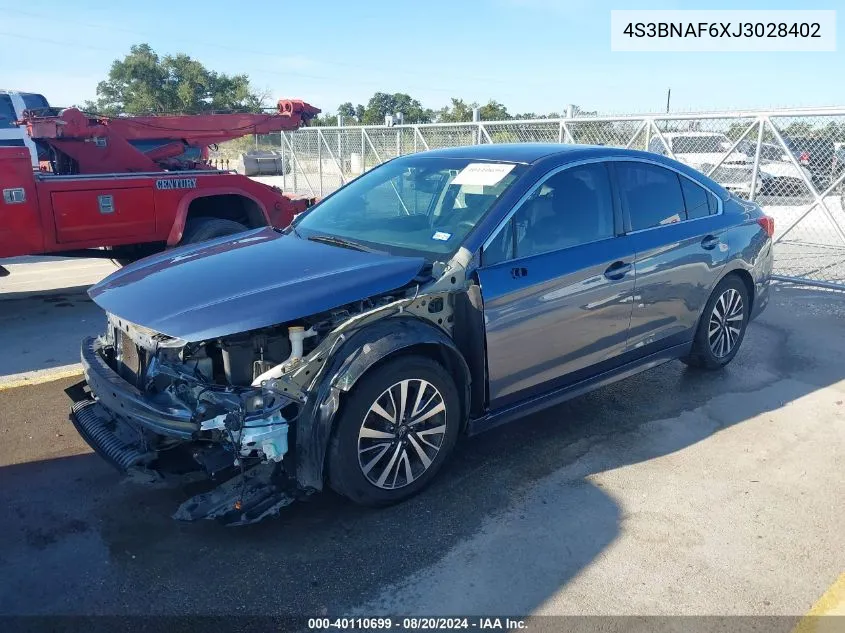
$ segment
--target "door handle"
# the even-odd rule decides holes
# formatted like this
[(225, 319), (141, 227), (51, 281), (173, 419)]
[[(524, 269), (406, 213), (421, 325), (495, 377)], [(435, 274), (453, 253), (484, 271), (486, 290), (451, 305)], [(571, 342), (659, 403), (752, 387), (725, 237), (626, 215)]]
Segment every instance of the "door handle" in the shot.
[(519, 278), (526, 277), (528, 273), (527, 269), (523, 267), (515, 267), (511, 269), (511, 276), (515, 279)]
[(701, 247), (707, 250), (712, 250), (718, 245), (720, 241), (718, 237), (711, 235), (709, 235), (702, 239)]
[(621, 261), (617, 261), (605, 270), (604, 275), (607, 279), (614, 280), (622, 279), (625, 275), (633, 269), (633, 266), (629, 263)]

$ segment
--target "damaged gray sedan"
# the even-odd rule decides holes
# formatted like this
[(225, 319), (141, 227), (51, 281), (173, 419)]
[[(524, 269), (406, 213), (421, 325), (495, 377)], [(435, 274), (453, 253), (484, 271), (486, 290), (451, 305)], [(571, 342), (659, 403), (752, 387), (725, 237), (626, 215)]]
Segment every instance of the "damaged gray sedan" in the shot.
[(772, 222), (754, 203), (738, 200), (710, 179), (673, 160), (641, 152), (603, 147), (522, 144), (481, 146), (426, 152), (396, 159), (367, 172), (305, 212), (284, 230), (264, 228), (169, 251), (127, 266), (90, 289), (89, 295), (107, 313), (107, 332), (81, 344), (85, 380), (72, 390), (71, 420), (90, 446), (121, 470), (134, 475), (205, 481), (206, 489), (183, 503), (174, 516), (179, 519), (216, 518), (231, 526), (256, 522), (326, 485), (358, 503), (381, 506), (407, 498), (426, 486), (446, 462), (459, 437), (492, 427), (678, 357), (694, 367), (717, 369), (733, 360), (749, 322), (767, 305), (772, 263)]

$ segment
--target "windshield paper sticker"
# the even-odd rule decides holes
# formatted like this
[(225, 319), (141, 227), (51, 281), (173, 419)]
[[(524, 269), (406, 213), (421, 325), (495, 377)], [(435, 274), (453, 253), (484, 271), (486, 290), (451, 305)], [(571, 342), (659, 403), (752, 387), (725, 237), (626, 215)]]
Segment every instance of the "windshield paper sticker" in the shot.
[(452, 234), (451, 233), (443, 232), (438, 231), (433, 234), (431, 239), (441, 241), (447, 241), (451, 238)]
[(484, 163), (471, 163), (462, 170), (459, 173), (450, 184), (457, 185), (470, 185), (493, 186), (500, 182), (506, 175), (512, 171), (515, 166), (514, 164)]

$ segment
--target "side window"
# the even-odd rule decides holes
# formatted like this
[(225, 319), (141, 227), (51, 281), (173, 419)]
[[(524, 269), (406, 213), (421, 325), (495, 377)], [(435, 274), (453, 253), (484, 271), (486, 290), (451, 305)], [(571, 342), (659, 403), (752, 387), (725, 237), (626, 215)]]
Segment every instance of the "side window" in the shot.
[(482, 251), (482, 265), (487, 266), (491, 266), (501, 262), (513, 259), (513, 234), (514, 220), (512, 217), (503, 227), (488, 246)]
[(689, 179), (684, 177), (680, 177), (682, 191), (685, 203), (688, 220), (709, 216), (711, 212), (709, 207), (708, 192), (703, 188)]
[(6, 94), (0, 94), (0, 128), (11, 128), (16, 127), (12, 124), (17, 118), (10, 96)]
[(614, 236), (614, 219), (609, 177), (606, 165), (598, 162), (564, 170), (548, 178), (514, 214), (512, 231), (515, 235), (515, 257), (525, 257), (597, 241)]
[(686, 219), (685, 206), (678, 174), (668, 169), (647, 163), (628, 161), (621, 161), (615, 164), (621, 198), (630, 215), (631, 227), (634, 231), (675, 223)]
[(718, 200), (715, 195), (708, 191), (707, 193), (709, 210), (710, 215), (718, 214), (719, 209), (719, 205)]

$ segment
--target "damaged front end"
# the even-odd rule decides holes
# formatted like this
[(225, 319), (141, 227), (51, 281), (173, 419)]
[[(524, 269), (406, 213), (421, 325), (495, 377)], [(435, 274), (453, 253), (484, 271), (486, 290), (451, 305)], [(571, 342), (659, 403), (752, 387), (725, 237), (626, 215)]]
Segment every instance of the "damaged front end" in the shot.
[[(423, 316), (445, 330), (451, 310), (446, 291), (421, 294), (419, 281), (392, 293), (361, 301), (293, 322), (208, 340), (190, 342), (158, 333), (108, 313), (108, 330), (100, 337), (83, 340), (81, 356), (86, 380), (68, 392), (75, 401), (70, 417), (80, 434), (101, 456), (135, 480), (200, 481), (207, 489), (184, 502), (173, 516), (178, 520), (217, 519), (230, 526), (255, 523), (320, 487), (316, 480), (322, 469), (322, 451), (311, 447), (318, 416), (335, 414), (338, 388), (322, 377), (334, 353), (354, 330), (372, 322), (395, 316)], [(297, 452), (297, 432), (306, 436)]]
[(240, 337), (199, 343), (189, 343), (152, 332), (109, 314), (107, 332), (99, 338), (84, 340), (81, 357), (90, 396), (77, 392), (70, 417), (80, 433), (97, 452), (122, 471), (136, 476), (166, 478), (200, 473), (214, 483), (233, 482), (227, 497), (203, 495), (184, 504), (175, 515), (180, 519), (222, 518), (231, 523), (253, 522), (293, 501), (293, 489), (282, 463), (288, 452), (288, 431), (301, 406), (295, 399), (252, 384), (254, 376), (280, 363), (295, 360), (291, 350), (291, 337), (273, 327), (247, 338)]

